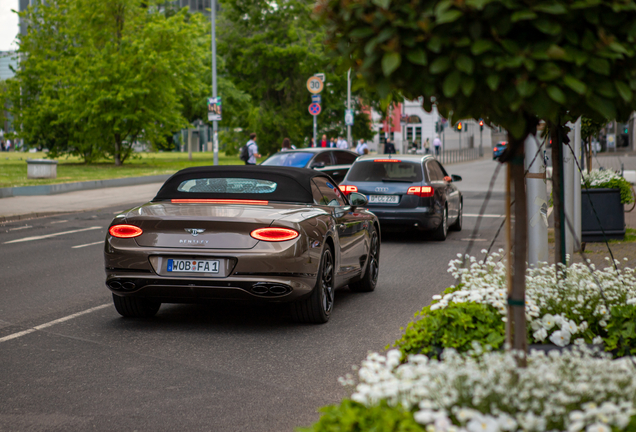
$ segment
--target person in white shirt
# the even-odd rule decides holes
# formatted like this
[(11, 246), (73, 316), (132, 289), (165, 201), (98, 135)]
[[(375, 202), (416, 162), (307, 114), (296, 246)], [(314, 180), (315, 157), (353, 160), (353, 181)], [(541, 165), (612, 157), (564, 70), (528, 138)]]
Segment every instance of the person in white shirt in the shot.
[(342, 149), (348, 149), (348, 143), (341, 135), (338, 139), (337, 144), (337, 148)]
[(433, 142), (433, 145), (435, 149), (435, 154), (439, 156), (440, 152), (440, 147), (442, 143), (438, 136), (436, 136)]
[(369, 151), (368, 145), (366, 143), (363, 139), (360, 139), (358, 144), (356, 147), (356, 153), (360, 154), (358, 155), (363, 155), (368, 153)]
[(259, 159), (261, 156), (258, 152), (258, 147), (256, 143), (257, 136), (254, 132), (250, 135), (250, 139), (246, 144), (248, 149), (249, 157), (245, 164), (248, 165), (256, 165), (258, 157)]

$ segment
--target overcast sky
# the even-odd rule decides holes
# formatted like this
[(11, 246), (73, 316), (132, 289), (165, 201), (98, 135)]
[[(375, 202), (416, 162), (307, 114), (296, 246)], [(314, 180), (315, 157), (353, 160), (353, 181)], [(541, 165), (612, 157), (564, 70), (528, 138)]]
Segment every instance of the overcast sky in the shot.
[(5, 51), (18, 49), (14, 41), (19, 29), (18, 26), (18, 18), (17, 14), (11, 12), (11, 10), (18, 10), (18, 0), (0, 0), (0, 51)]

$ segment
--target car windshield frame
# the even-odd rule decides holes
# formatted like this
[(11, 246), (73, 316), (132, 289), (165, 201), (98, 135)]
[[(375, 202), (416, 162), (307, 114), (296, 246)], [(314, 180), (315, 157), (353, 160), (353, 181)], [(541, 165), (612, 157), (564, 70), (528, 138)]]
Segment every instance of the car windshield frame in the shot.
[[(267, 159), (261, 163), (261, 165), (268, 166), (287, 166), (291, 167), (302, 168), (306, 167), (312, 158), (314, 157), (315, 153), (311, 152), (303, 151), (287, 151), (283, 152), (279, 152), (271, 156)], [(292, 163), (285, 163), (288, 159), (292, 161)], [(281, 159), (285, 162), (281, 163), (277, 160)]]

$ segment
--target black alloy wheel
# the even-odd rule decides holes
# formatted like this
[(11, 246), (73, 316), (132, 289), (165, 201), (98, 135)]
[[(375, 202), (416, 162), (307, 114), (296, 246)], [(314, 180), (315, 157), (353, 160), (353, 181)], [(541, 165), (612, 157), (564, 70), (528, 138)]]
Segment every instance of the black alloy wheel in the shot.
[(458, 232), (462, 230), (463, 218), (463, 200), (460, 200), (459, 210), (458, 212), (458, 216), (454, 224), (449, 228), (451, 231), (455, 231)]
[(333, 308), (335, 288), (334, 283), (334, 261), (332, 249), (327, 246), (322, 254), (316, 285), (308, 298), (291, 303), (291, 309), (292, 317), (296, 322), (309, 323), (326, 323), (329, 319)]
[(371, 228), (371, 236), (368, 259), (364, 275), (359, 281), (349, 283), (349, 289), (354, 292), (371, 292), (375, 290), (377, 283), (379, 272), (380, 244), (379, 237), (375, 229)]
[(133, 318), (150, 318), (156, 315), (162, 303), (144, 298), (125, 296), (120, 296), (112, 294), (114, 305), (118, 313), (124, 317)]
[(448, 215), (447, 208), (448, 207), (444, 206), (442, 217), (442, 220), (438, 228), (433, 231), (433, 239), (439, 241), (445, 241), (447, 237), (448, 229)]

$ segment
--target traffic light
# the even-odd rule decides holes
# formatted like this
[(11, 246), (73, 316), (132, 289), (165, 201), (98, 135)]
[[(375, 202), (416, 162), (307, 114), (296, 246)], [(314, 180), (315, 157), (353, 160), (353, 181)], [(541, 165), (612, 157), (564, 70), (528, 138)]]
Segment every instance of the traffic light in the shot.
[(484, 125), (483, 119), (482, 121), (480, 118), (479, 125), (480, 127), (480, 131), (483, 131)]
[(463, 128), (462, 122), (458, 122), (456, 125), (456, 131), (461, 132)]

